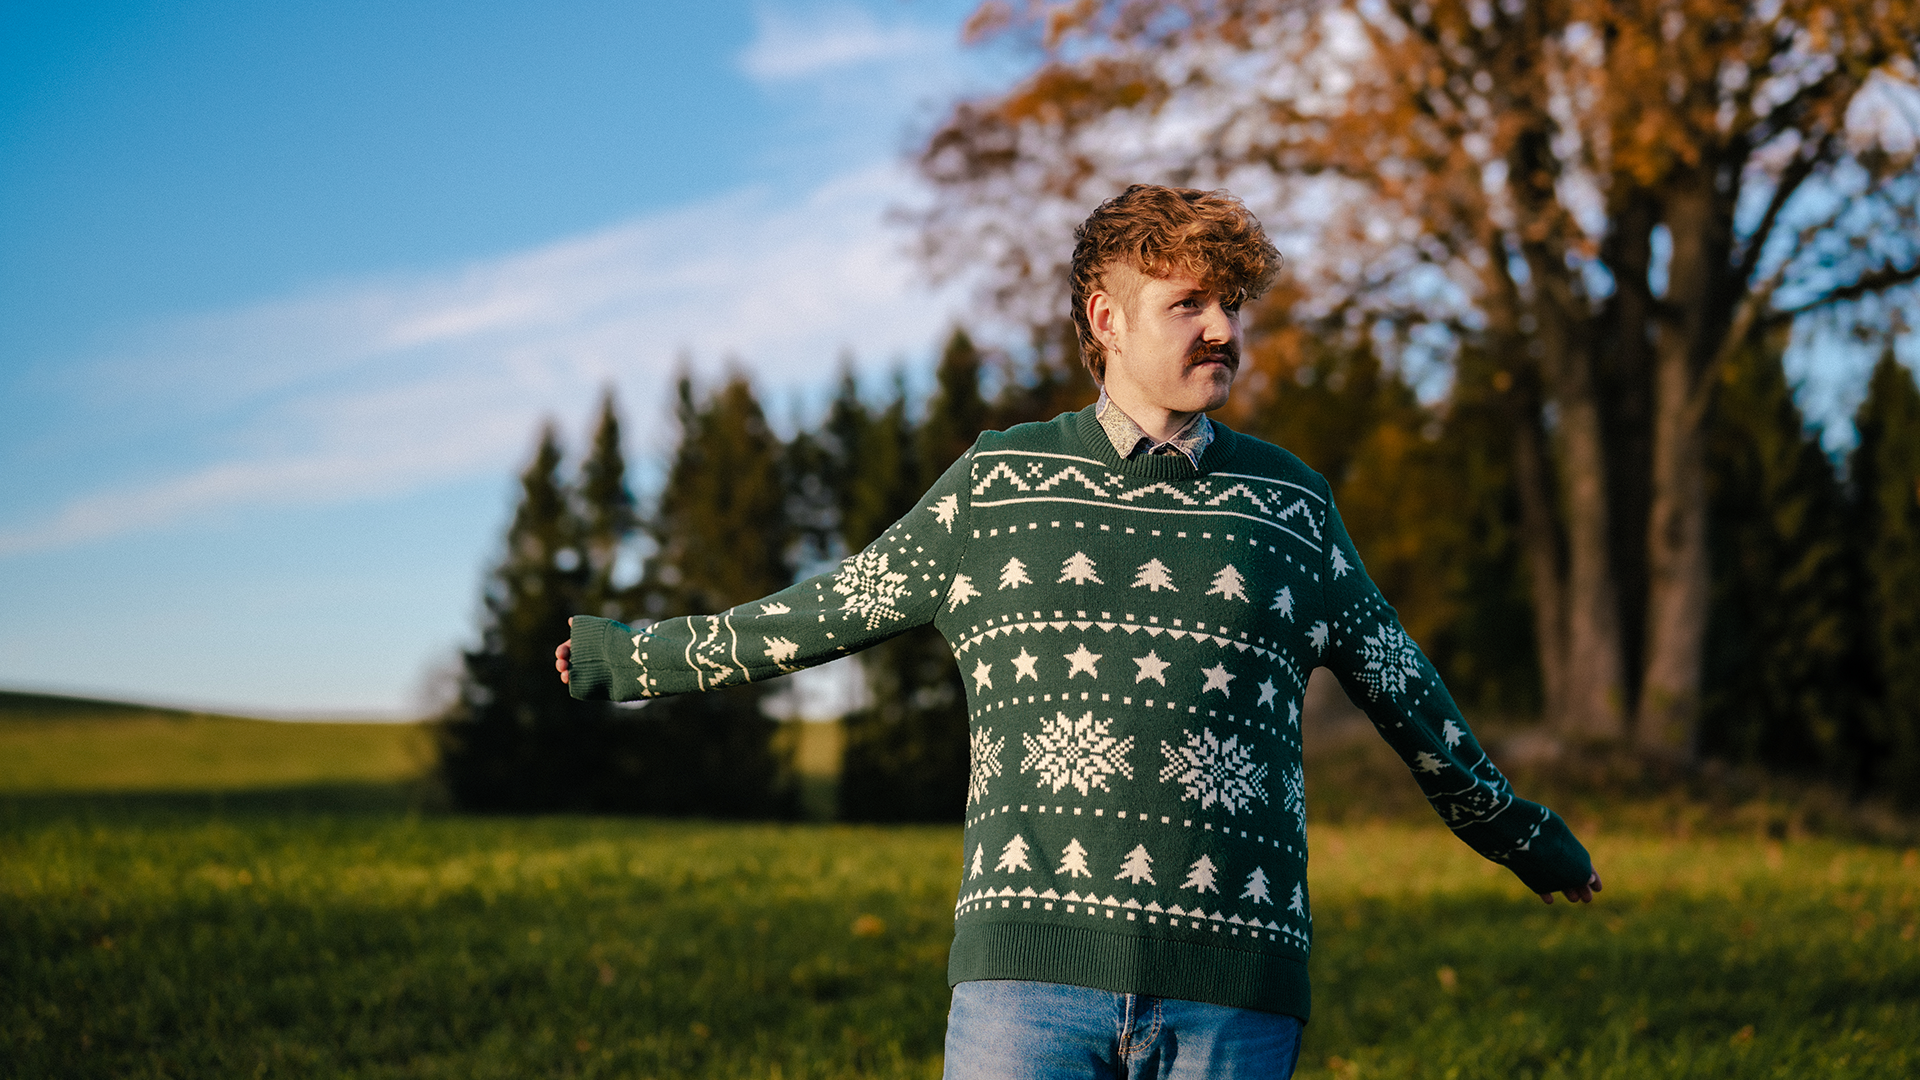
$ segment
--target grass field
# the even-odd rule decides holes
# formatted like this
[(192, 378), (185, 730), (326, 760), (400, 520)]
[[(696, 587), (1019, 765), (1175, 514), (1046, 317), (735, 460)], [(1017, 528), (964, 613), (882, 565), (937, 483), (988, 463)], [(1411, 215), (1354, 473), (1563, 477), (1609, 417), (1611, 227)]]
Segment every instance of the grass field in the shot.
[[(938, 1076), (946, 993), (942, 974), (959, 863), (958, 829), (748, 825), (595, 818), (469, 818), (411, 810), (406, 781), (324, 770), (275, 789), (232, 766), (221, 777), (224, 793), (118, 786), (112, 795), (87, 795), (84, 774), (29, 792), (9, 779), (0, 796), (0, 1068), (8, 1076)], [(1610, 883), (1598, 905), (1544, 907), (1433, 824), (1359, 821), (1314, 826), (1315, 998), (1301, 1075), (1398, 1077), (1907, 1076), (1920, 1071), (1920, 867), (1912, 850), (1823, 839), (1724, 834), (1692, 839), (1588, 823), (1588, 839)], [(91, 733), (103, 766), (117, 756), (110, 725)]]

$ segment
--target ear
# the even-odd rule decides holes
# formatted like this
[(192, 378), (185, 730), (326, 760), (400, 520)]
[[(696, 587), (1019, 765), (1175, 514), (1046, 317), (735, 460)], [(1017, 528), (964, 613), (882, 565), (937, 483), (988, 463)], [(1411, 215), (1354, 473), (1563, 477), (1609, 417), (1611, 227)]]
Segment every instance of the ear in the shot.
[(1125, 313), (1115, 297), (1103, 289), (1092, 292), (1086, 300), (1088, 321), (1093, 334), (1109, 352), (1117, 351), (1120, 334), (1125, 330)]

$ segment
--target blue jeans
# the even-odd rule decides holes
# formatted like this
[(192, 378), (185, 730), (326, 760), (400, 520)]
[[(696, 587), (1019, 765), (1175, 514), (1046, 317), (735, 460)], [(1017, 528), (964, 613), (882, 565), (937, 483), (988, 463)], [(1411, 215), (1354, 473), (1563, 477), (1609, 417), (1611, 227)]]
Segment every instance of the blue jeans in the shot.
[(1120, 1080), (1209, 1080), (1230, 1078), (1284, 1080), (1294, 1073), (1304, 1024), (1296, 1017), (1230, 1007), (1030, 981), (984, 980), (963, 982), (954, 987), (945, 1044), (945, 1080)]

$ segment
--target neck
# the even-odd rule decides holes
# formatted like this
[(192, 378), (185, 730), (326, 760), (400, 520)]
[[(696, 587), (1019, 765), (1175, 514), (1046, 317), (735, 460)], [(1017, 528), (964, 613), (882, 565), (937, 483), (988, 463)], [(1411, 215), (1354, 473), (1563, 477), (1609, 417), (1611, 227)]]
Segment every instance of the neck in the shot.
[(1165, 442), (1186, 428), (1199, 413), (1178, 411), (1150, 402), (1142, 396), (1132, 393), (1132, 388), (1109, 384), (1105, 388), (1109, 400), (1156, 442)]

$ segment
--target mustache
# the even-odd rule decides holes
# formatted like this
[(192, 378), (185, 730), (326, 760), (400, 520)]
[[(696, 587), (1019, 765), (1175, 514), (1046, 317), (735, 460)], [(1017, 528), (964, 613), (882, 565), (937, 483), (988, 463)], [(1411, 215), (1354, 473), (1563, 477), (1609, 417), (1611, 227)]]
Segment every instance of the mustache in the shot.
[(1218, 344), (1212, 344), (1202, 341), (1196, 341), (1186, 357), (1185, 363), (1188, 368), (1207, 362), (1220, 362), (1225, 364), (1230, 371), (1237, 371), (1240, 361), (1240, 351), (1237, 343), (1230, 341)]

